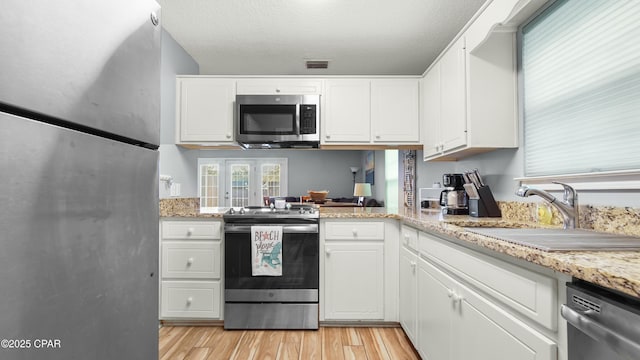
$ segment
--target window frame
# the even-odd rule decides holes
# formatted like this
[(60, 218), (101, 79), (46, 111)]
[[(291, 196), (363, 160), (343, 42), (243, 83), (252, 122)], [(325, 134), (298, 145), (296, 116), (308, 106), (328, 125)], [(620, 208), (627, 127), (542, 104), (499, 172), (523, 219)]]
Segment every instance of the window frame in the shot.
[(198, 197), (202, 205), (202, 182), (201, 166), (209, 164), (217, 164), (219, 169), (218, 191), (219, 191), (218, 197), (221, 201), (217, 207), (201, 207), (201, 212), (215, 212), (222, 208), (226, 208), (231, 207), (231, 174), (229, 170), (231, 165), (247, 163), (251, 166), (249, 183), (249, 206), (261, 206), (263, 197), (262, 192), (262, 166), (269, 164), (276, 164), (280, 165), (280, 194), (288, 194), (288, 158), (198, 158), (197, 165), (197, 181)]
[(521, 184), (534, 184), (536, 187), (547, 190), (562, 190), (561, 186), (551, 182), (557, 181), (570, 183), (577, 190), (636, 190), (640, 189), (640, 166), (635, 169), (595, 172), (573, 173), (550, 175), (546, 175), (526, 176), (526, 146), (524, 132), (525, 128), (524, 105), (525, 96), (524, 87), (523, 56), (523, 29), (560, 0), (551, 0), (539, 9), (530, 17), (519, 26), (516, 33), (516, 51), (517, 69), (518, 103), (519, 126), (521, 130), (519, 135), (522, 146), (519, 152), (522, 160), (522, 175), (524, 176), (513, 178)]

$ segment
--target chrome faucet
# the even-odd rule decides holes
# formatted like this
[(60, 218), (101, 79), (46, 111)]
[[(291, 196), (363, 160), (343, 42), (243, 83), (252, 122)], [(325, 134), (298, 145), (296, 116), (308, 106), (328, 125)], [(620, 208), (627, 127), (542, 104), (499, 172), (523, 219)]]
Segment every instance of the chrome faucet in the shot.
[(576, 190), (567, 184), (553, 181), (553, 183), (561, 185), (564, 187), (563, 201), (557, 201), (558, 199), (549, 193), (543, 190), (529, 187), (530, 186), (524, 185), (520, 186), (516, 192), (516, 196), (526, 197), (534, 195), (538, 195), (547, 201), (552, 205), (556, 207), (563, 217), (563, 229), (574, 229), (579, 226), (578, 213), (578, 196)]

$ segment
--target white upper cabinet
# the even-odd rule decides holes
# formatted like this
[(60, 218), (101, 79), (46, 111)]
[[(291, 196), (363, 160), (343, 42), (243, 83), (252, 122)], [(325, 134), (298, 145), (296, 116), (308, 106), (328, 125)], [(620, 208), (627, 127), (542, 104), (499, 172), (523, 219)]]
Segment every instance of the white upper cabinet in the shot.
[(325, 95), (321, 126), (322, 130), (322, 143), (329, 145), (335, 144), (354, 145), (370, 144), (391, 145), (420, 144), (419, 111), (419, 79), (384, 79), (333, 79), (325, 81)]
[(464, 37), (461, 37), (443, 56), (440, 62), (440, 82), (441, 100), (440, 137), (442, 144), (442, 151), (446, 151), (463, 146), (467, 143), (466, 103), (465, 90), (465, 46)]
[(415, 79), (380, 79), (371, 81), (371, 108), (372, 139), (374, 142), (395, 143), (417, 143), (420, 141), (419, 118), (419, 82)]
[(235, 80), (231, 79), (199, 77), (178, 77), (176, 84), (177, 101), (176, 112), (176, 144), (199, 144), (203, 145), (221, 143), (233, 143), (234, 139), (233, 121), (235, 94)]
[[(422, 114), (424, 160), (456, 160), (472, 155), (501, 148), (518, 148), (518, 121), (516, 56), (515, 33), (518, 24), (542, 4), (545, 0), (497, 0), (490, 3), (469, 26), (462, 36), (453, 43), (430, 68), (423, 81), (423, 101), (425, 108)], [(439, 89), (439, 94), (434, 90)]]
[(370, 140), (370, 109), (371, 105), (370, 88), (370, 81), (365, 79), (333, 79), (325, 81), (325, 95), (324, 106), (321, 111), (322, 124), (321, 122), (322, 143), (368, 143)]
[(301, 95), (322, 94), (322, 80), (316, 79), (303, 79), (281, 78), (248, 78), (246, 79), (237, 79), (237, 95)]
[(465, 90), (465, 57), (464, 38), (461, 38), (446, 51), (441, 58), (427, 73), (423, 81), (423, 90), (424, 111), (422, 112), (425, 131), (423, 139), (423, 155), (425, 159), (440, 155), (445, 152), (464, 146), (467, 141)]

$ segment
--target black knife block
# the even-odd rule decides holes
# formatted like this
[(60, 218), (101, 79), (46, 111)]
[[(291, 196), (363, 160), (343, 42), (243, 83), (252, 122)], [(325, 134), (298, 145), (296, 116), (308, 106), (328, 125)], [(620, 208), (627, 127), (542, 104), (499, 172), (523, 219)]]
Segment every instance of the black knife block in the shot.
[(469, 198), (469, 215), (475, 217), (501, 217), (501, 211), (496, 202), (489, 187), (490, 186), (485, 185), (477, 189), (478, 194), (479, 198)]

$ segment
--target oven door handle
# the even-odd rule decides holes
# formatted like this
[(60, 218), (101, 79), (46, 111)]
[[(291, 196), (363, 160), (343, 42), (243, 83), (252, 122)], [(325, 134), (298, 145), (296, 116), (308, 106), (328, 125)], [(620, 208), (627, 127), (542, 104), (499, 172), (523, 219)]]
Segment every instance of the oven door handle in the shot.
[[(305, 224), (287, 225), (277, 224), (276, 226), (282, 226), (283, 229), (283, 233), (318, 233), (318, 224)], [(251, 233), (251, 225), (232, 225), (226, 224), (224, 228), (225, 233)], [(260, 225), (261, 226), (269, 226), (268, 224)]]
[(592, 338), (605, 343), (612, 349), (620, 354), (635, 358), (640, 352), (640, 344), (630, 339), (624, 335), (601, 324), (563, 304), (561, 307), (561, 316), (566, 319), (568, 323)]

